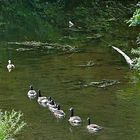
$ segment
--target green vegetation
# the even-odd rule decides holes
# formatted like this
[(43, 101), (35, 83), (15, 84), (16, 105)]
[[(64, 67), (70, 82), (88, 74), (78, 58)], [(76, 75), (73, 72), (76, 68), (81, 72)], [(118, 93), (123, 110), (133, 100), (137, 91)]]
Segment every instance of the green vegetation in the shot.
[(130, 26), (136, 26), (140, 25), (140, 8), (136, 9), (136, 10), (133, 15), (131, 19), (130, 17), (130, 20), (126, 23), (130, 23), (129, 27)]
[[(11, 40), (9, 41), (17, 40), (27, 41), (31, 40), (48, 41), (54, 42), (65, 41), (73, 42), (71, 38), (63, 38), (69, 35), (77, 40), (83, 40), (87, 35), (92, 36), (95, 34), (103, 34), (103, 32), (109, 31), (113, 28), (120, 23), (123, 23), (124, 19), (129, 15), (134, 8), (131, 1), (128, 1), (127, 4), (120, 0), (118, 1), (109, 0), (105, 1), (97, 0), (92, 0), (86, 1), (80, 0), (74, 1), (76, 0), (55, 0), (46, 2), (45, 0), (30, 0), (32, 1), (22, 0), (19, 1), (12, 0), (0, 1), (1, 16), (0, 17), (0, 27), (1, 31), (0, 38), (3, 40)], [(68, 21), (71, 20), (74, 24), (74, 29), (68, 29)]]
[(11, 112), (9, 111), (3, 111), (5, 112), (0, 111), (0, 140), (8, 140), (6, 139), (11, 138), (17, 135), (23, 128), (26, 124), (25, 122), (21, 120), (23, 115), (21, 112), (17, 112), (13, 110)]
[[(133, 14), (133, 15), (127, 23), (129, 23), (129, 26), (139, 26), (140, 24), (140, 10), (139, 6), (140, 8), (140, 3), (137, 4), (138, 7)], [(133, 61), (134, 61), (134, 69), (138, 70), (139, 72), (140, 70), (140, 47), (136, 48), (134, 50), (134, 47), (131, 51), (132, 54), (136, 55), (136, 56)], [(137, 38), (137, 41), (136, 42), (138, 46), (140, 43), (140, 32)]]
[(138, 56), (133, 59), (134, 63), (134, 69), (140, 71), (140, 47), (136, 48), (138, 49), (133, 49), (132, 48), (131, 53), (136, 55)]

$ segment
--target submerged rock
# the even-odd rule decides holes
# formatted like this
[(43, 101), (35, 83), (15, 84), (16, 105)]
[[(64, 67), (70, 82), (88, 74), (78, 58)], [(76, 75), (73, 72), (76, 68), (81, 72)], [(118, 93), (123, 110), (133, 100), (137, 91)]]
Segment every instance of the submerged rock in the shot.
[(102, 81), (96, 82), (91, 82), (87, 85), (91, 86), (95, 86), (100, 88), (104, 88), (110, 86), (120, 83), (118, 80), (113, 80), (103, 79)]
[(100, 34), (96, 34), (92, 36), (87, 36), (86, 39), (97, 39), (102, 37), (104, 36)]
[(91, 67), (95, 66), (95, 63), (91, 60), (89, 61), (85, 64), (77, 65), (79, 67)]
[(16, 49), (16, 51), (20, 52), (27, 51), (31, 51), (35, 49), (32, 48), (20, 48)]
[(19, 45), (28, 46), (37, 47), (42, 46), (50, 44), (45, 42), (46, 43), (44, 43), (36, 41), (26, 41), (24, 42), (8, 42), (8, 44), (13, 45)]
[(117, 84), (121, 83), (117, 80), (114, 80), (104, 79), (100, 81), (95, 81), (88, 83), (84, 81), (83, 82), (79, 82), (76, 84), (81, 86), (79, 87), (92, 87), (103, 88)]
[(120, 83), (118, 80), (114, 80), (104, 79), (101, 81), (91, 82), (87, 84), (83, 85), (84, 86), (89, 87), (87, 86), (92, 86), (100, 88), (104, 88), (110, 86)]

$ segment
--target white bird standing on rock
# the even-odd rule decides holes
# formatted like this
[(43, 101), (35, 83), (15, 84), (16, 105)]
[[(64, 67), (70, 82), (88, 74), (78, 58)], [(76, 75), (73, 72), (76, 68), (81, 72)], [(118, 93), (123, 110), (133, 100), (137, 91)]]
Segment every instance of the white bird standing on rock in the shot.
[(7, 68), (10, 73), (13, 69), (15, 69), (14, 63), (13, 65), (11, 61), (12, 60), (8, 60), (9, 65), (8, 63)]
[(121, 50), (118, 48), (114, 46), (112, 46), (112, 48), (121, 54), (125, 59), (128, 64), (129, 64), (129, 65), (131, 69), (134, 65), (134, 61), (126, 54)]

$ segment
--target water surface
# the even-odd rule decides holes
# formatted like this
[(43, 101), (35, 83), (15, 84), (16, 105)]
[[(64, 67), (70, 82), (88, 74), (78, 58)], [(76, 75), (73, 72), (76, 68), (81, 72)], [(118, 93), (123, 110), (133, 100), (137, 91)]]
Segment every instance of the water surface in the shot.
[[(140, 121), (140, 90), (137, 78), (129, 69), (126, 63), (124, 62), (122, 57), (117, 54), (109, 47), (103, 46), (103, 42), (95, 43), (88, 45), (82, 45), (85, 51), (78, 53), (61, 55), (55, 54), (48, 54), (44, 51), (35, 51), (17, 52), (16, 50), (17, 46), (10, 46), (6, 43), (1, 42), (0, 47), (0, 107), (4, 110), (10, 110), (14, 108), (16, 111), (21, 110), (24, 114), (24, 119), (28, 125), (25, 129), (24, 132), (17, 137), (18, 140), (67, 140), (116, 140), (120, 139), (127, 140), (140, 140), (140, 129), (139, 125)], [(27, 98), (27, 93), (30, 83), (34, 86), (35, 90), (41, 89), (43, 96), (52, 96), (56, 102), (60, 104), (62, 108), (66, 113), (66, 118), (62, 120), (57, 120), (47, 109), (40, 106), (38, 104), (35, 100), (31, 101)], [(120, 84), (115, 85), (105, 88), (97, 88), (93, 87), (83, 88), (77, 87), (76, 83), (79, 81), (93, 82), (91, 81), (101, 81), (102, 79), (119, 80)], [(80, 116), (83, 121), (80, 127), (73, 127), (68, 123), (69, 113), (69, 107), (75, 107), (75, 114)], [(97, 123), (103, 127), (102, 131), (96, 134), (89, 134), (86, 129), (87, 121), (86, 122), (87, 117), (91, 118), (93, 123)], [(9, 74), (6, 68), (8, 59), (12, 59), (13, 62), (17, 68)], [(85, 64), (91, 60), (97, 65), (91, 67), (76, 67), (80, 64)]]

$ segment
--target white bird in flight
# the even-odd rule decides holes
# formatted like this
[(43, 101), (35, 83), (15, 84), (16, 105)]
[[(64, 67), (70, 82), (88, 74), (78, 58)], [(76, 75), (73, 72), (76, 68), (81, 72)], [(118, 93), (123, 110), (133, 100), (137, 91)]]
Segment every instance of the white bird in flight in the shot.
[(69, 27), (70, 29), (73, 25), (74, 27), (74, 23), (71, 22), (73, 21), (69, 21)]

